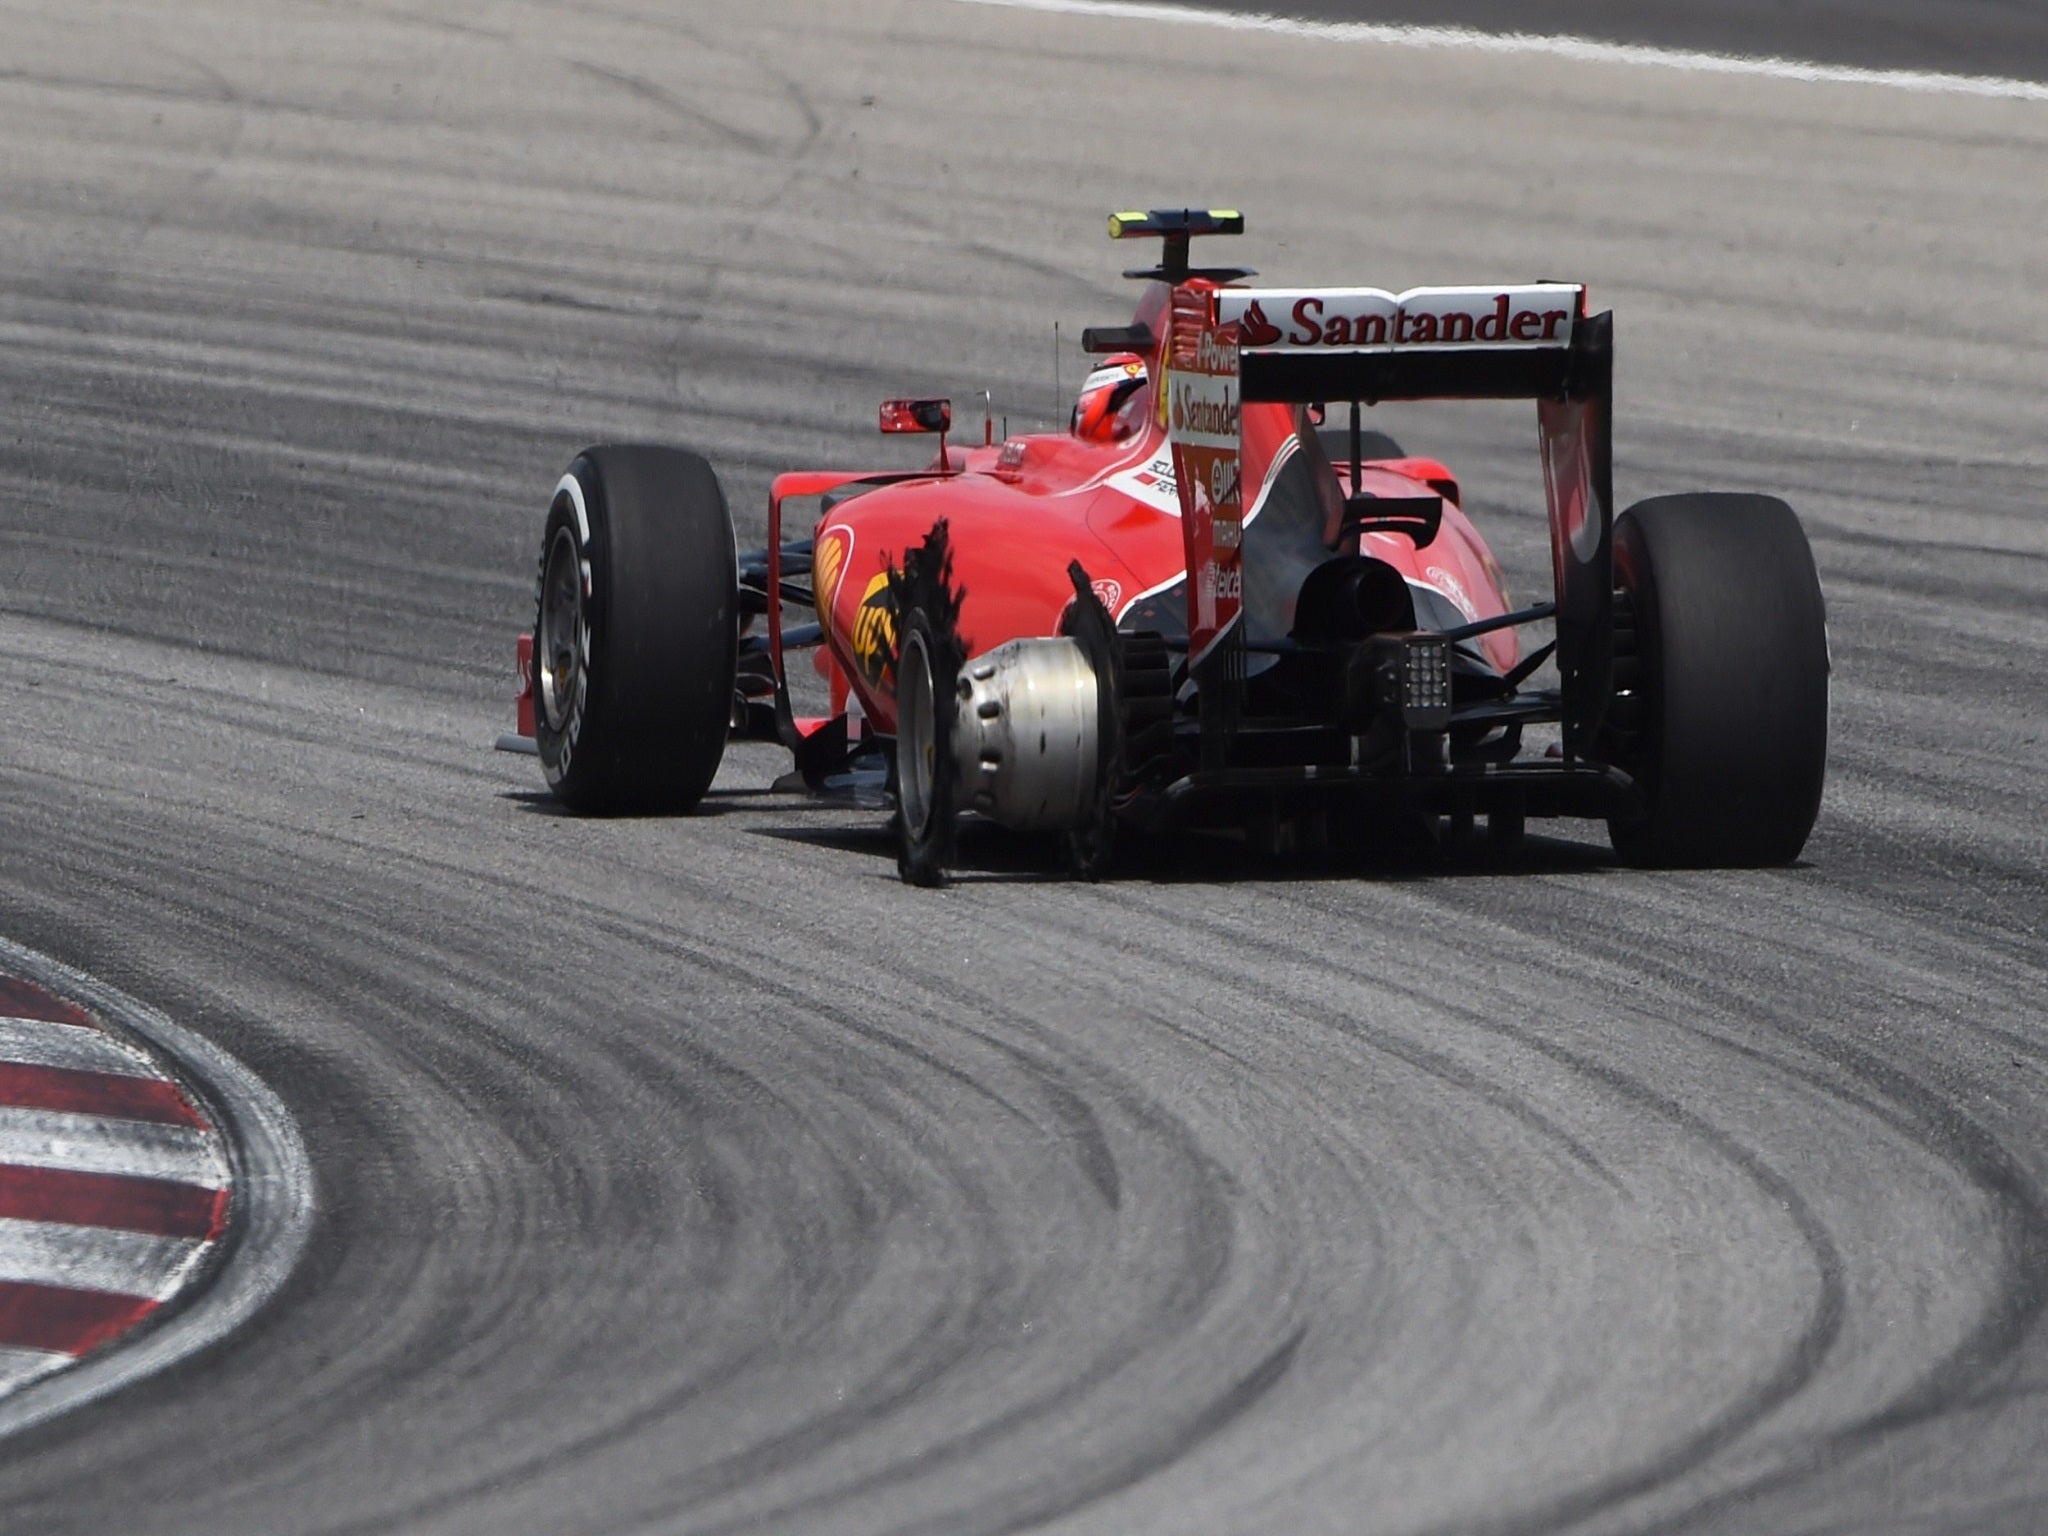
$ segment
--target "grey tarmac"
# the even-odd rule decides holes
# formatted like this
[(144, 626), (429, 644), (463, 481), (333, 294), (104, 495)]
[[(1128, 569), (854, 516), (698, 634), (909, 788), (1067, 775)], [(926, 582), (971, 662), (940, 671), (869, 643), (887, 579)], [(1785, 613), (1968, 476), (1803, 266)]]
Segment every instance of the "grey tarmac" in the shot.
[[(150, 1002), (251, 1067), (297, 1119), (321, 1194), (304, 1259), (270, 1306), (220, 1346), (0, 1446), (0, 1504), (9, 1530), (319, 1533), (2035, 1531), (2048, 1496), (2048, 1033), (2044, 1033), (2048, 297), (2043, 104), (1310, 41), (907, 0), (902, 3), (189, 4), (169, 10), (10, 6), (0, 64), (0, 624), (8, 706), (0, 753), (0, 931)], [(1052, 416), (1052, 336), (1127, 317), (1106, 211), (1194, 201), (1243, 207), (1242, 257), (1274, 283), (1583, 279), (1619, 315), (1618, 480), (1624, 500), (1698, 486), (1782, 492), (1806, 517), (1828, 594), (1836, 675), (1831, 788), (1802, 865), (1774, 873), (1638, 874), (1614, 868), (1595, 829), (1543, 826), (1517, 861), (1332, 875), (1197, 846), (1147, 856), (1125, 880), (1075, 886), (1015, 842), (975, 839), (983, 870), (938, 894), (902, 888), (878, 818), (767, 795), (775, 754), (735, 749), (700, 816), (590, 823), (554, 813), (531, 761), (496, 755), (548, 488), (588, 441), (675, 440), (710, 454), (751, 537), (776, 469), (899, 460), (870, 430), (882, 396), (988, 390), (1013, 429)], [(1457, 467), (1518, 594), (1541, 590), (1548, 564), (1528, 411), (1477, 406), (1379, 422)]]

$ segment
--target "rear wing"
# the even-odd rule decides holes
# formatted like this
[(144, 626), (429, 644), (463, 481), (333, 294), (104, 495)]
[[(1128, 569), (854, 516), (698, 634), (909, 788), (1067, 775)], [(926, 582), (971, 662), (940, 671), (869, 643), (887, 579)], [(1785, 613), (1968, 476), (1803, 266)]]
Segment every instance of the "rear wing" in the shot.
[(1598, 349), (1595, 323), (1585, 317), (1585, 289), (1578, 285), (1546, 283), (1512, 287), (1421, 288), (1398, 294), (1371, 288), (1308, 290), (1219, 289), (1215, 294), (1218, 326), (1237, 326), (1245, 400), (1291, 401), (1543, 398), (1581, 392), (1587, 364)]
[(1555, 577), (1557, 648), (1566, 754), (1576, 756), (1589, 747), (1612, 691), (1612, 497), (1611, 474), (1612, 315), (1588, 315), (1584, 286), (1564, 283), (1424, 288), (1395, 293), (1373, 288), (1273, 289), (1207, 286), (1198, 279), (1176, 290), (1176, 321), (1199, 289), (1208, 312), (1207, 357), (1227, 347), (1237, 355), (1234, 380), (1244, 402), (1378, 402), (1448, 399), (1534, 399), (1537, 403)]

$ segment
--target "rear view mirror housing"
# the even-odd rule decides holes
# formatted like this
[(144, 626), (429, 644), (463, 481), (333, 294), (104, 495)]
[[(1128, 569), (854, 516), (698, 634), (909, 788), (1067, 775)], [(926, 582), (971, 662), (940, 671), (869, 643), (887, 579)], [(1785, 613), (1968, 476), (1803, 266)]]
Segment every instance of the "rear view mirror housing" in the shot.
[(883, 434), (915, 433), (943, 433), (951, 429), (951, 400), (944, 398), (889, 399), (880, 406), (879, 429)]

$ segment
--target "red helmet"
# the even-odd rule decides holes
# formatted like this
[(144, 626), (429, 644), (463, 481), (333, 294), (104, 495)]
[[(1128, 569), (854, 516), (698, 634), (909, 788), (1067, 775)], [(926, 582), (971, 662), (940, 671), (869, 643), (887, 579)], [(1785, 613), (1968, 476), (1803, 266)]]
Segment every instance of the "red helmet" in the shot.
[(1132, 435), (1138, 424), (1125, 409), (1146, 387), (1149, 376), (1144, 358), (1135, 353), (1120, 353), (1105, 357), (1085, 379), (1069, 425), (1075, 435), (1092, 441), (1113, 442)]

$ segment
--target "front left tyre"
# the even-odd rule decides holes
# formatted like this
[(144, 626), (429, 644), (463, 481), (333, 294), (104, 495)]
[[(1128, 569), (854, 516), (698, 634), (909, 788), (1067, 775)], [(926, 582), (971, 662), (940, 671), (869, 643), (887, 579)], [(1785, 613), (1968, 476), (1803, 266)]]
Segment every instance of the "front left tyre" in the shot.
[(709, 464), (695, 453), (649, 445), (590, 447), (573, 461), (558, 485), (548, 514), (540, 558), (532, 668), (537, 748), (550, 789), (569, 808), (594, 815), (687, 812), (701, 800), (719, 766), (732, 715), (736, 676), (739, 604), (734, 533), (725, 497)]

